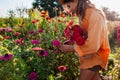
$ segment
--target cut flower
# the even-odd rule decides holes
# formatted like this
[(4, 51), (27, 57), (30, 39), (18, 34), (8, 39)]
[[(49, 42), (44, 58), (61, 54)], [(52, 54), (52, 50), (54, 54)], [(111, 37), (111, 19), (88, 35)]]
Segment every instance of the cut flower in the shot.
[(86, 42), (85, 41), (84, 33), (82, 29), (79, 25), (72, 25), (71, 27), (69, 26), (66, 27), (64, 31), (65, 36), (67, 39), (68, 37), (70, 41), (68, 42), (73, 43), (74, 42), (78, 45), (82, 45)]

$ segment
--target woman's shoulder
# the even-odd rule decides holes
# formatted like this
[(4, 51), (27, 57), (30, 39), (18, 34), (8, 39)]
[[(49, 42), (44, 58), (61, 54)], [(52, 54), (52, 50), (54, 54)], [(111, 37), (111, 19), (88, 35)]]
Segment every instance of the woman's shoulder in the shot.
[(89, 7), (91, 8), (87, 8), (86, 11), (86, 15), (90, 14), (89, 15), (89, 16), (92, 15), (96, 15), (101, 14), (104, 18), (105, 16), (105, 14), (102, 9), (101, 9), (97, 7)]
[(95, 12), (99, 12), (103, 11), (99, 8), (95, 7), (90, 7), (88, 8), (87, 8), (85, 13), (90, 13)]

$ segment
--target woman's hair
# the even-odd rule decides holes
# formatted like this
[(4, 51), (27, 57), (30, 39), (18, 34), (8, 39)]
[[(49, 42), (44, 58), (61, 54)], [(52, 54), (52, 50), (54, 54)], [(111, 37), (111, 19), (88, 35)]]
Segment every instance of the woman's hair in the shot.
[[(94, 5), (88, 0), (78, 0), (78, 3), (76, 9), (76, 13), (80, 18), (81, 21), (84, 17), (85, 15), (85, 12), (86, 8), (90, 7), (94, 7)], [(61, 4), (64, 4), (75, 1), (76, 0), (59, 0), (60, 5)]]
[(59, 0), (60, 5), (61, 4), (65, 4), (69, 2), (73, 2), (75, 0)]

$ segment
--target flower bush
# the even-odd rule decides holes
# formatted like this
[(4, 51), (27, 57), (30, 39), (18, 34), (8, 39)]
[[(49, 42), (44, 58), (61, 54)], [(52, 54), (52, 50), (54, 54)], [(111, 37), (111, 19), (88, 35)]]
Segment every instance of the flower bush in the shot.
[(18, 24), (14, 24), (14, 26), (10, 27), (1, 27), (0, 30), (0, 76), (1, 74), (0, 79), (7, 80), (11, 80), (9, 79), (15, 80), (19, 79), (20, 80), (73, 80), (77, 79), (77, 78), (79, 74), (79, 68), (78, 70), (79, 62), (77, 56), (72, 53), (64, 53), (60, 51), (59, 52), (58, 46), (68, 39), (66, 38), (65, 37), (63, 31), (65, 28), (65, 27), (71, 19), (74, 19), (74, 17), (72, 18), (66, 16), (66, 18), (64, 15), (64, 18), (60, 16), (61, 17), (55, 17), (54, 19), (50, 19), (48, 12), (44, 11), (39, 12), (36, 8), (35, 10), (29, 12), (29, 17), (26, 19), (22, 19), (22, 23), (25, 23), (20, 25)]

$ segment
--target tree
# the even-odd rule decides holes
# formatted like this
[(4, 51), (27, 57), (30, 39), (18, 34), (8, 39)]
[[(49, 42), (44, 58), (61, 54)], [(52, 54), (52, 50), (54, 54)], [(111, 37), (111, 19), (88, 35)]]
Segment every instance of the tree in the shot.
[(106, 16), (107, 20), (113, 21), (118, 20), (120, 20), (119, 16), (120, 16), (117, 12), (113, 11), (110, 11), (109, 8), (105, 7), (102, 8), (102, 9), (104, 12)]
[[(40, 10), (47, 10), (49, 13), (50, 17), (54, 17), (57, 13), (56, 14), (57, 10), (61, 10), (60, 9), (62, 10), (62, 8), (60, 4), (58, 4), (58, 0), (34, 0), (33, 4), (33, 8), (38, 8)], [(56, 12), (55, 13), (55, 11), (56, 11)]]

